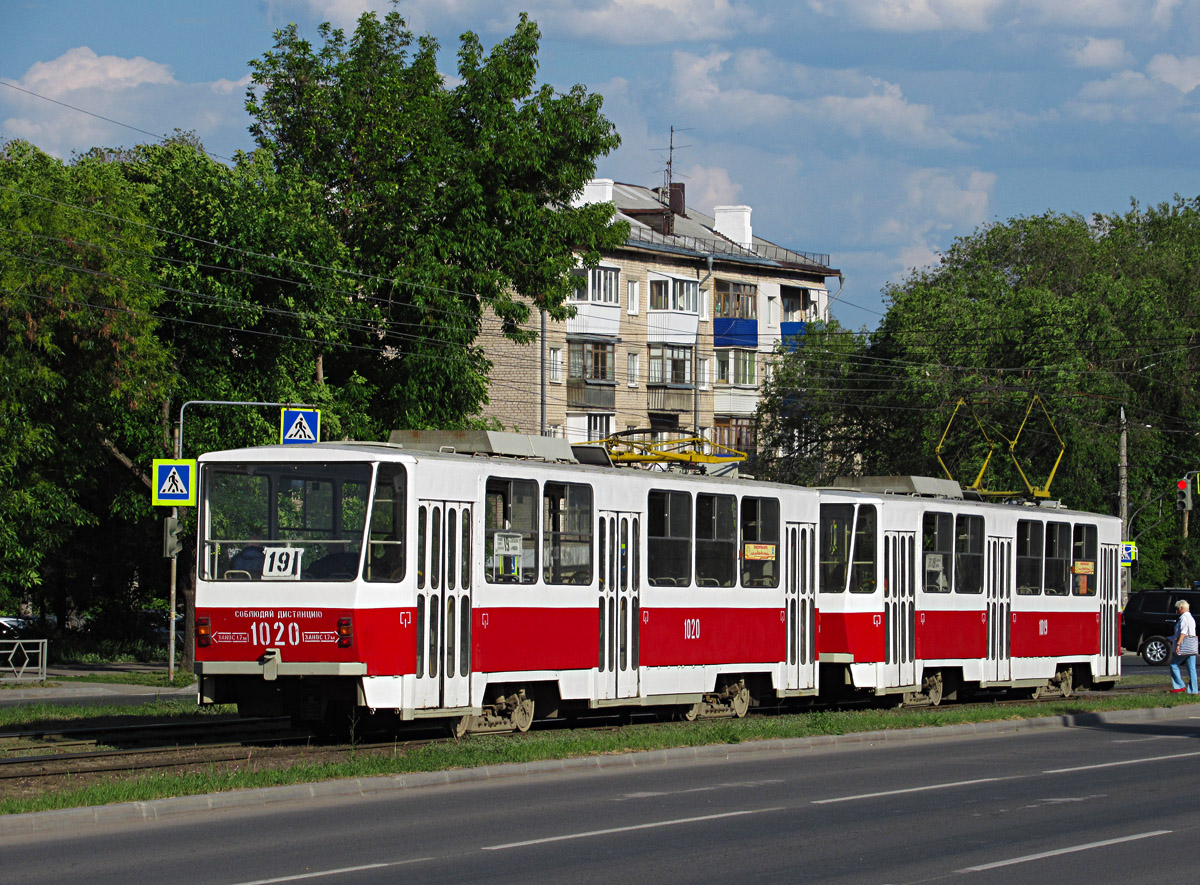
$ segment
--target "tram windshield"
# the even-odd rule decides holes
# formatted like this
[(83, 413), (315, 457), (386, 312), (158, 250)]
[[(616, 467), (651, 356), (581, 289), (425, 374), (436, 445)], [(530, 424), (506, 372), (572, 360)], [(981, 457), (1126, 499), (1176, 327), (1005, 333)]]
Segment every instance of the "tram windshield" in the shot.
[(200, 575), (205, 580), (350, 581), (358, 572), (363, 545), (371, 478), (370, 463), (209, 463), (204, 467)]

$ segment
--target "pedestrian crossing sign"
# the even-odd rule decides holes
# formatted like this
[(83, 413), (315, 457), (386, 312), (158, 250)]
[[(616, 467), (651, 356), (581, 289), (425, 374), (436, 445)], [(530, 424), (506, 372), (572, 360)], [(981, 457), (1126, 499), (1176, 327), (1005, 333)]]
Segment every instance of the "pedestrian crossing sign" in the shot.
[(310, 444), (319, 441), (320, 435), (320, 411), (315, 409), (295, 409), (283, 408), (281, 412), (281, 444)]
[(154, 459), (152, 469), (152, 504), (156, 506), (196, 506), (196, 483), (197, 469), (195, 460), (179, 459)]

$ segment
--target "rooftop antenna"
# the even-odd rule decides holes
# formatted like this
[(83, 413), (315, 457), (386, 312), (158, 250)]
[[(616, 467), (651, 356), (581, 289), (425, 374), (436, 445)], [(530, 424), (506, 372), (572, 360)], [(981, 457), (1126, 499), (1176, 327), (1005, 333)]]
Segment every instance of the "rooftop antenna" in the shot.
[[(674, 135), (677, 129), (672, 125), (670, 129), (670, 136), (666, 166), (664, 172), (664, 185), (657, 194), (659, 202), (665, 206), (670, 206), (670, 192), (674, 177), (673, 171)], [(680, 145), (681, 149), (692, 145)], [(680, 131), (691, 131), (688, 129), (681, 129)], [(653, 150), (664, 150), (660, 147)]]

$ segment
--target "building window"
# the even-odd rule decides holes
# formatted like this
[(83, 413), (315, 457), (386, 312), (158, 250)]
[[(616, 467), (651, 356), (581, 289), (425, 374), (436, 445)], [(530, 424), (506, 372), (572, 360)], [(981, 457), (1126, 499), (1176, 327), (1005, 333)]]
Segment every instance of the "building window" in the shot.
[(561, 348), (548, 348), (548, 367), (547, 372), (549, 381), (553, 383), (561, 383), (562, 379), (562, 357)]
[(627, 296), (628, 314), (635, 315), (639, 313), (640, 305), (640, 281), (628, 281), (627, 286)]
[(750, 418), (716, 418), (714, 422), (714, 442), (722, 446), (753, 455), (755, 451), (754, 419)]
[(616, 268), (599, 267), (588, 270), (580, 268), (573, 271), (574, 281), (574, 300), (579, 301), (610, 304), (619, 304), (619, 279), (620, 271)]
[(733, 376), (733, 384), (743, 386), (755, 386), (757, 382), (756, 365), (756, 351), (735, 349), (731, 352)]
[(698, 384), (701, 390), (706, 390), (709, 388), (709, 361), (706, 357), (698, 360), (697, 376), (698, 374)]
[(730, 352), (727, 350), (720, 350), (715, 353), (716, 371), (716, 384), (730, 384)]
[(585, 341), (573, 341), (568, 343), (570, 364), (568, 377), (573, 380), (602, 381), (615, 382), (615, 343)]
[(782, 318), (784, 322), (798, 322), (816, 320), (815, 307), (816, 301), (813, 290), (799, 287), (783, 287), (781, 292), (782, 312)]
[(718, 279), (715, 284), (714, 297), (714, 316), (720, 318), (757, 319), (757, 287), (753, 284), (740, 283)]
[(629, 387), (637, 387), (639, 382), (640, 362), (640, 354), (633, 352), (627, 354), (628, 360), (628, 377), (627, 382)]
[(699, 306), (699, 282), (694, 280), (674, 279), (670, 280), (650, 280), (650, 310), (670, 310), (689, 313), (697, 313)]
[(672, 345), (650, 345), (649, 350), (649, 383), (690, 384), (692, 380), (691, 371), (692, 348)]
[(669, 308), (669, 281), (665, 280), (651, 280), (649, 284), (650, 288), (650, 302), (649, 307), (653, 310), (665, 310)]
[(587, 416), (588, 424), (588, 441), (593, 441), (605, 439), (611, 436), (611, 422), (612, 416), (608, 414), (590, 414)]

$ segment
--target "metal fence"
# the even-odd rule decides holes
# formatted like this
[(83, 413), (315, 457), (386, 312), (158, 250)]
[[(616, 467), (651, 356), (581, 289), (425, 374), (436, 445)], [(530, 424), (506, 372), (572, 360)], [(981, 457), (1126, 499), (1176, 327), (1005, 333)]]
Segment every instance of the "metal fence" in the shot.
[(0, 641), (0, 680), (9, 681), (45, 681), (46, 674), (48, 639), (13, 639)]

